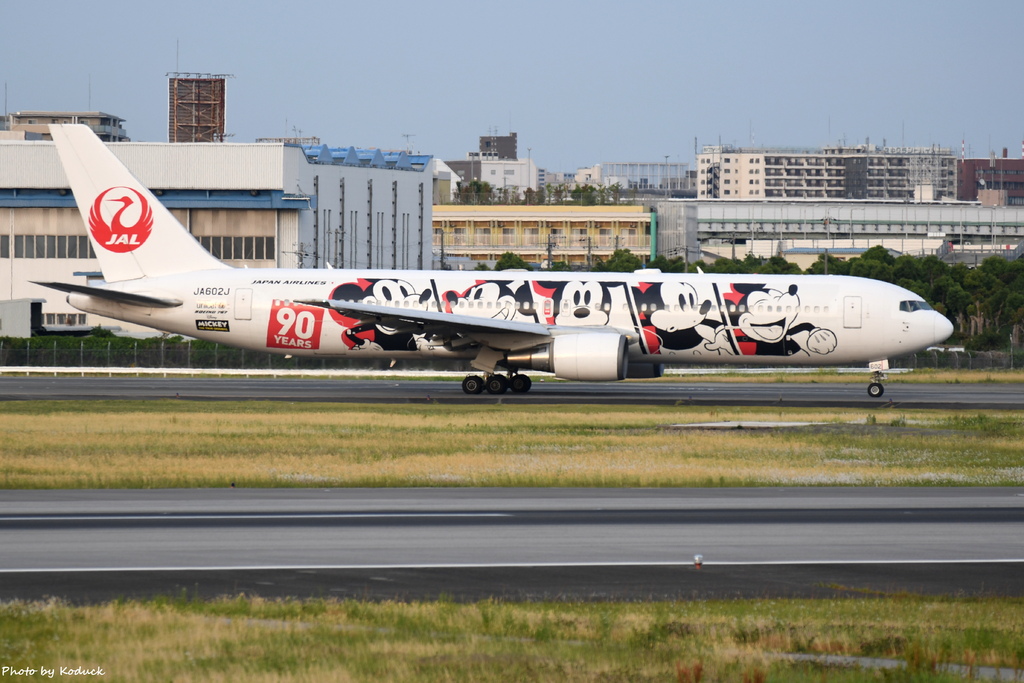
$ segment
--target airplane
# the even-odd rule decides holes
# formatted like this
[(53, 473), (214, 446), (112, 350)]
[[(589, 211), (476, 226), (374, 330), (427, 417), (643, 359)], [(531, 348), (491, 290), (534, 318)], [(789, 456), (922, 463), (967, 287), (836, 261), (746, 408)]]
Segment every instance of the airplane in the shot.
[(911, 354), (946, 340), (954, 330), (952, 324), (914, 292), (885, 282), (846, 276), (791, 275), (667, 274), (649, 268), (631, 273), (603, 273), (308, 269), (235, 269), (212, 256), (85, 125), (50, 125), (52, 136), (106, 281), (98, 286), (54, 282), (36, 283), (67, 293), (67, 302), (82, 311), (249, 350), (318, 357), (468, 360), (476, 372), (461, 381), (466, 394), (528, 392), (533, 383), (526, 371), (545, 372), (566, 380), (601, 381), (658, 377), (669, 364), (804, 366), (867, 364), (873, 372), (867, 391), (872, 398), (883, 395), (889, 357)]

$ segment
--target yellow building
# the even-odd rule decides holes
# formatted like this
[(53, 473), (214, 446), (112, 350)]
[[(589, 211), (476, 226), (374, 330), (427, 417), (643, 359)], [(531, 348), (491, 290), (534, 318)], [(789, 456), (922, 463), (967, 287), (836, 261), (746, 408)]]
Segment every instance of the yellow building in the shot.
[(513, 252), (528, 262), (547, 268), (550, 262), (565, 262), (578, 269), (588, 269), (597, 261), (609, 258), (616, 249), (628, 249), (644, 260), (651, 256), (652, 213), (641, 206), (630, 206), (434, 205), (433, 210), (433, 242), (435, 257), (440, 257), (443, 267), (472, 267), (472, 262), (494, 262), (505, 252)]

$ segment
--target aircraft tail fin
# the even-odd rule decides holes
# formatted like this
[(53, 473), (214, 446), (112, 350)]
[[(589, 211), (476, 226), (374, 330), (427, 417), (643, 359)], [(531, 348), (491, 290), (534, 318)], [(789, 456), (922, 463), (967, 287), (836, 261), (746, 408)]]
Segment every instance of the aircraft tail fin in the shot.
[(188, 231), (124, 165), (87, 126), (78, 124), (50, 125), (51, 135), (56, 144), (59, 156), (106, 281), (113, 282), (202, 270), (230, 268), (206, 251)]

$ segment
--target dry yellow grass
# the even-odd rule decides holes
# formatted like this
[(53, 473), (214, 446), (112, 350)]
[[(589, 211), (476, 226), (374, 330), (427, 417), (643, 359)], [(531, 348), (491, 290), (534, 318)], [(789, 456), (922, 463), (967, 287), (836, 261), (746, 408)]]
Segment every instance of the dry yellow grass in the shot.
[(932, 666), (945, 662), (1021, 669), (1020, 644), (1024, 629), (1024, 610), (1019, 599), (953, 600), (904, 596), (890, 599), (699, 601), (680, 603), (601, 603), (517, 604), (488, 601), (472, 604), (333, 601), (269, 601), (256, 598), (232, 598), (205, 602), (168, 599), (74, 607), (56, 603), (12, 603), (0, 605), (0, 640), (5, 666), (102, 666), (109, 680), (298, 681), (462, 681), (553, 680), (607, 681), (674, 680), (679, 667), (701, 666), (708, 681), (739, 681), (756, 669), (773, 672), (772, 681), (875, 681), (879, 672), (788, 663), (776, 656), (783, 653), (832, 654), (903, 659), (909, 676), (883, 680), (936, 680)]
[[(389, 407), (252, 404), (192, 404), (170, 401), (143, 405), (116, 403), (50, 404), (32, 413), (23, 405), (0, 409), (0, 486), (8, 488), (58, 488), (254, 486), (616, 486), (1015, 484), (1024, 483), (1024, 456), (1019, 454), (1019, 429), (951, 439), (948, 433), (903, 431), (897, 439), (884, 433), (752, 432), (668, 431), (664, 424), (736, 420), (793, 420), (836, 423), (862, 423), (875, 417), (860, 411), (676, 408), (563, 407), (558, 409), (502, 406), (423, 406)], [(900, 424), (943, 418), (931, 412), (896, 416), (886, 413), (876, 420), (897, 418)]]

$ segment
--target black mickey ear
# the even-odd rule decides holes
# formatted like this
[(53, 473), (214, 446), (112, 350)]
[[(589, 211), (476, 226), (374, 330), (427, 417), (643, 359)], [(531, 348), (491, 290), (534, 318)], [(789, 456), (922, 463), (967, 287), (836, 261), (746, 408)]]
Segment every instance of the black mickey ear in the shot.
[(789, 288), (788, 293), (791, 295), (796, 295), (797, 291), (798, 291), (798, 287), (796, 284), (792, 284)]

